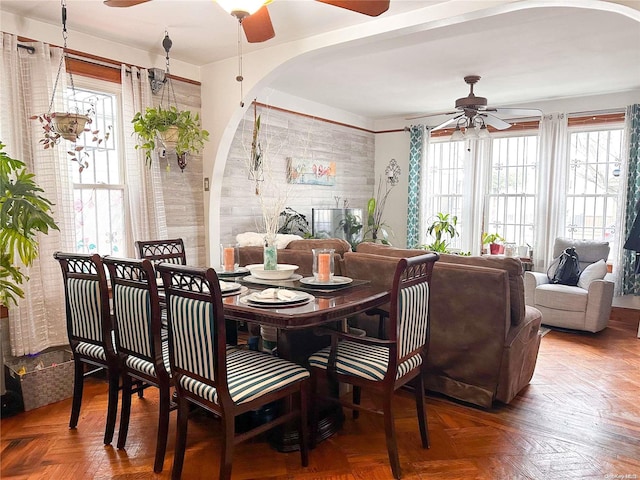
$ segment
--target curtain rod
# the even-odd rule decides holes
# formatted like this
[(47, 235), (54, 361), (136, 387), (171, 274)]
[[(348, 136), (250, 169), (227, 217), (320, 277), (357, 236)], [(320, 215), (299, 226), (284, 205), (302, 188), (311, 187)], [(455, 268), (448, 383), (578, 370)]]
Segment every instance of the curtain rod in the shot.
[(21, 44), (17, 44), (17, 47), (20, 48), (27, 50), (30, 54), (34, 54), (35, 52), (35, 48), (32, 46), (25, 45)]
[[(127, 72), (131, 74), (131, 68), (132, 64), (90, 54), (80, 51), (69, 49), (68, 48), (65, 55), (69, 58), (102, 67), (120, 70), (122, 64), (125, 64)], [(196, 85), (201, 85), (201, 82), (172, 74), (168, 76), (174, 80)], [(26, 49), (31, 53), (35, 53), (35, 47), (19, 44), (18, 44), (18, 48), (22, 48)], [(37, 40), (19, 36), (18, 41), (37, 42)], [(135, 66), (138, 68), (145, 68), (149, 70), (149, 67), (145, 67)], [(49, 45), (54, 47), (63, 48), (61, 47), (51, 44)]]

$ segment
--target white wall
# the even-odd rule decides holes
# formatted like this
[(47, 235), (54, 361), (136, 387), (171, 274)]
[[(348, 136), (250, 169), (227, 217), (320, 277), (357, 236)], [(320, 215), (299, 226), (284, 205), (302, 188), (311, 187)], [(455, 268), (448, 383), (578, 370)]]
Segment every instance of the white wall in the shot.
[(379, 133), (375, 134), (375, 169), (376, 189), (382, 175), (384, 178), (384, 172), (391, 159), (395, 159), (400, 166), (401, 172), (399, 183), (392, 190), (387, 200), (382, 220), (387, 224), (393, 234), (390, 239), (391, 244), (402, 248), (406, 248), (407, 212), (408, 174), (409, 150), (409, 132), (404, 130), (399, 132)]

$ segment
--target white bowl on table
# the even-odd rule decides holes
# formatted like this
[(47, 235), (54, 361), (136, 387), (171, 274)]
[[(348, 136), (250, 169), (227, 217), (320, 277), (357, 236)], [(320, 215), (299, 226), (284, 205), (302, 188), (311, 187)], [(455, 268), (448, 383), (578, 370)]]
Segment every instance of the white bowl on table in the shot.
[(263, 264), (252, 264), (245, 267), (250, 271), (252, 276), (264, 280), (284, 280), (290, 278), (299, 267), (297, 265), (283, 264), (277, 264), (277, 270), (265, 270)]

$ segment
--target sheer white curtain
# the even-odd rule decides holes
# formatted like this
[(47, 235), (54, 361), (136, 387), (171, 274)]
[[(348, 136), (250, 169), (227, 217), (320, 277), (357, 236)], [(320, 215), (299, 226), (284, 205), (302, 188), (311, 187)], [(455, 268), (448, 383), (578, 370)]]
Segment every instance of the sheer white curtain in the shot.
[(133, 241), (167, 238), (167, 230), (160, 165), (157, 155), (153, 153), (153, 160), (150, 169), (145, 164), (145, 157), (143, 151), (139, 149), (135, 149), (136, 141), (131, 120), (137, 112), (144, 112), (146, 108), (153, 106), (152, 95), (147, 70), (122, 65), (121, 73), (122, 85), (122, 103), (124, 131), (124, 145), (129, 209), (130, 229)]
[[(24, 44), (35, 48), (33, 53), (18, 47), (17, 36), (2, 33), (2, 61), (0, 65), (0, 139), (6, 145), (5, 152), (12, 157), (24, 161), (44, 191), (43, 195), (54, 203), (53, 215), (60, 231), (52, 231), (47, 235), (38, 235), (40, 257), (26, 271), (30, 279), (24, 286), (25, 296), (16, 307), (9, 306), (9, 319), (11, 354), (15, 356), (36, 353), (49, 347), (67, 344), (63, 283), (60, 268), (51, 255), (57, 250), (72, 250), (74, 242), (73, 194), (70, 171), (72, 164), (66, 157), (65, 145), (46, 150), (38, 143), (42, 130), (37, 121), (28, 120), (30, 116), (48, 112), (54, 84), (63, 50), (38, 42)], [(57, 87), (54, 109), (62, 109), (66, 80), (64, 64)]]
[(564, 230), (565, 214), (565, 200), (568, 141), (567, 116), (563, 113), (555, 113), (543, 116), (539, 128), (538, 166), (539, 164), (536, 212), (536, 238), (534, 250), (534, 270), (543, 271), (549, 263), (552, 257), (554, 239)]
[[(487, 196), (486, 195), (486, 187), (489, 183), (491, 172), (491, 160), (490, 155), (491, 139), (479, 139), (466, 141), (468, 145), (466, 158), (465, 181), (463, 208), (465, 221), (462, 233), (462, 251), (470, 251), (472, 255), (480, 255), (482, 248), (482, 233), (488, 229), (483, 225), (487, 217), (485, 213)], [(479, 223), (476, 219), (483, 219)]]

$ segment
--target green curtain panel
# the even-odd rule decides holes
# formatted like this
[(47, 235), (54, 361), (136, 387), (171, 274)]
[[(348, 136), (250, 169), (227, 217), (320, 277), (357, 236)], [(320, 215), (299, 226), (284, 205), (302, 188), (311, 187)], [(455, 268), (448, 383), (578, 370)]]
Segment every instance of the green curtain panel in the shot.
[[(627, 199), (625, 213), (625, 228), (624, 230), (625, 238), (631, 230), (636, 217), (640, 213), (637, 208), (640, 200), (640, 104), (635, 104), (627, 107), (627, 118), (629, 141), (628, 178), (627, 189)], [(625, 249), (623, 259), (623, 279), (622, 294), (640, 294), (640, 274), (635, 274), (635, 251)]]
[(424, 125), (415, 125), (410, 127), (410, 144), (409, 161), (408, 184), (408, 201), (407, 224), (407, 248), (416, 248), (419, 243), (419, 239), (420, 199), (421, 168), (424, 149), (424, 137), (425, 129)]

